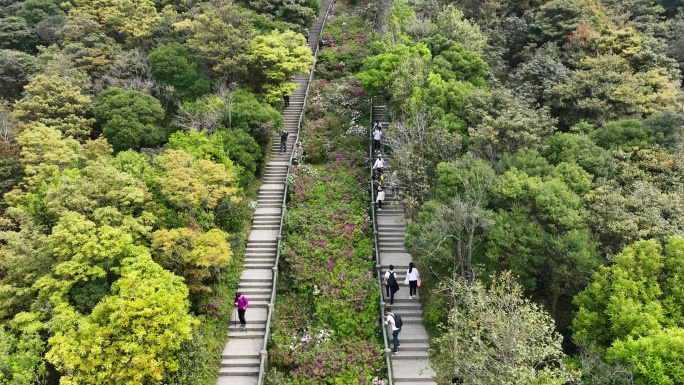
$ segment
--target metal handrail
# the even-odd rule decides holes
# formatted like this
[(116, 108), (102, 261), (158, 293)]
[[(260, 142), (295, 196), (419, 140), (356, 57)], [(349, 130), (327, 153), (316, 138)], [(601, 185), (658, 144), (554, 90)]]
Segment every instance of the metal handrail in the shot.
[[(267, 350), (268, 341), (270, 336), (270, 329), (271, 321), (274, 310), (274, 304), (277, 285), (278, 270), (282, 241), (282, 232), (287, 199), (289, 174), (295, 152), (299, 142), (299, 136), (307, 105), (311, 85), (315, 72), (315, 62), (311, 70), (304, 97), (303, 105), (298, 122), (297, 134), (289, 160), (284, 187), (284, 194), (281, 208), (281, 213), (279, 229), (277, 237), (277, 250), (275, 264), (273, 268), (273, 283), (271, 295), (271, 299), (268, 305), (268, 311), (264, 339), (262, 349), (260, 352), (260, 363), (258, 380), (257, 385), (263, 385), (267, 368), (268, 355)], [(331, 0), (325, 13), (318, 37), (319, 41), (334, 1), (335, 0)], [(319, 49), (318, 42), (314, 51), (314, 58), (317, 58)]]
[[(379, 310), (383, 337), (385, 358), (387, 369), (389, 385), (393, 385), (393, 379), (391, 362), (389, 352), (389, 340), (387, 331), (382, 321), (384, 313), (384, 302), (382, 294), (383, 290), (380, 258), (379, 253), (379, 247), (377, 226), (376, 222), (375, 199), (375, 194), (373, 182), (373, 168), (371, 164), (369, 185), (370, 183), (370, 192), (371, 200), (370, 207), (374, 241), (375, 258), (378, 281), (378, 285), (380, 289), (379, 302)], [(369, 131), (369, 151), (371, 162), (373, 161), (373, 146), (372, 127)], [(370, 122), (373, 123), (373, 99), (371, 96), (370, 103)]]

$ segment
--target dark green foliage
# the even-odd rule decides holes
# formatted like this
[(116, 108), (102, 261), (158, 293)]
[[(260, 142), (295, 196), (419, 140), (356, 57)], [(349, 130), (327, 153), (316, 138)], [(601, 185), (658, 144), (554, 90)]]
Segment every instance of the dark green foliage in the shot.
[[(4, 141), (0, 141), (0, 197), (15, 187), (21, 180), (25, 170), (20, 162), (20, 147), (15, 143)], [(6, 204), (4, 199), (0, 199), (0, 212), (3, 212)]]
[(89, 314), (92, 310), (100, 301), (103, 298), (110, 293), (110, 286), (104, 278), (96, 278), (89, 280), (82, 280), (77, 282), (71, 287), (70, 294), (70, 298), (73, 305), (80, 313), (85, 315)]
[(257, 12), (258, 14), (269, 15), (275, 20), (282, 22), (291, 29), (296, 30), (308, 27), (315, 18), (320, 8), (320, 3), (316, 0), (262, 0), (252, 1), (242, 0), (238, 2), (244, 6)]
[(667, 111), (647, 118), (643, 123), (652, 130), (655, 137), (655, 142), (659, 145), (668, 150), (674, 152), (681, 138), (682, 130), (684, 127), (684, 114), (672, 111)]
[(0, 20), (0, 49), (16, 49), (22, 51), (28, 51), (34, 47), (36, 42), (37, 37), (24, 18), (16, 16), (11, 16)]
[(566, 42), (571, 33), (575, 30), (581, 21), (586, 19), (585, 11), (577, 0), (553, 0), (541, 6), (536, 16), (536, 24), (539, 29), (540, 33), (537, 38), (541, 42), (546, 42), (550, 41), (562, 44)]
[(281, 132), (284, 125), (284, 120), (281, 114), (275, 109), (269, 105), (258, 100), (255, 95), (247, 91), (239, 90), (234, 95), (234, 99), (231, 110), (230, 119), (225, 119), (224, 122), (229, 128), (238, 128), (250, 133), (260, 145), (262, 152), (267, 153), (274, 134), (274, 132)]
[(210, 82), (208, 77), (201, 71), (199, 63), (180, 43), (175, 42), (158, 47), (150, 53), (149, 57), (152, 76), (157, 80), (173, 87), (175, 92), (182, 101), (193, 101), (200, 96), (209, 93), (210, 89)]
[(248, 185), (262, 168), (264, 159), (261, 149), (255, 139), (242, 129), (237, 129), (230, 131), (223, 131), (217, 132), (223, 140), (224, 150), (235, 164), (240, 166), (242, 170), (240, 177), (240, 185), (244, 187)]
[(548, 140), (548, 146), (544, 152), (544, 156), (554, 165), (563, 162), (575, 162), (591, 174), (598, 177), (608, 177), (614, 175), (615, 171), (615, 163), (609, 152), (595, 144), (586, 134), (579, 134), (563, 133), (557, 132)]
[(644, 125), (644, 123), (638, 120), (622, 120), (608, 123), (589, 134), (589, 137), (598, 145), (607, 149), (614, 148), (647, 147), (655, 142), (654, 134), (652, 129)]
[(23, 4), (21, 10), (17, 11), (17, 16), (23, 17), (30, 26), (34, 26), (44, 20), (54, 16), (65, 16), (65, 14), (55, 2), (51, 0), (26, 0)]
[(0, 50), (0, 98), (12, 99), (16, 99), (20, 97), (24, 86), (28, 83), (30, 75), (34, 74), (35, 58), (22, 52), (13, 50)]
[(161, 125), (164, 112), (158, 100), (151, 96), (137, 91), (127, 91), (117, 87), (111, 87), (101, 93), (97, 99), (94, 110), (95, 116), (102, 129), (104, 135), (112, 145), (116, 151), (131, 149), (138, 149), (142, 147), (154, 147), (160, 145), (167, 137)]

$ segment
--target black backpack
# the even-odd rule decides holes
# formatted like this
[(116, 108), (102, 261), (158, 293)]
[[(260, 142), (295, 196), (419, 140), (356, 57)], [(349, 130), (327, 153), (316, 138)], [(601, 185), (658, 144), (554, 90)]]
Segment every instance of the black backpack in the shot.
[(398, 289), (398, 284), (396, 280), (395, 275), (397, 273), (392, 272), (391, 271), (387, 280), (387, 286), (392, 289), (396, 289), (395, 291), (399, 290)]
[(403, 322), (400, 316), (399, 316), (394, 313), (392, 313), (393, 317), (394, 317), (395, 325), (396, 328), (400, 328), (403, 326)]

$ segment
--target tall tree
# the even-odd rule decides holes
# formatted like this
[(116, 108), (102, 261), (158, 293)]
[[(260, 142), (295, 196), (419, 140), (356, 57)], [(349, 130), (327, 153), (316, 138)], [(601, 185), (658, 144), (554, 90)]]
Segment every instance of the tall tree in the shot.
[(36, 122), (59, 131), (66, 137), (72, 137), (78, 140), (84, 140), (89, 137), (94, 119), (91, 118), (92, 101), (89, 96), (83, 94), (80, 87), (74, 83), (71, 79), (53, 75), (37, 75), (25, 88), (25, 97), (16, 103), (14, 111), (20, 123), (27, 123)]
[(435, 355), (431, 362), (437, 373), (439, 381), (445, 382), (457, 372), (469, 383), (486, 385), (543, 384), (558, 384), (579, 379), (579, 373), (568, 368), (564, 363), (564, 356), (561, 345), (562, 336), (556, 332), (553, 319), (535, 303), (525, 297), (521, 288), (509, 272), (495, 278), (488, 287), (480, 281), (471, 282), (463, 280), (454, 281), (452, 291), (456, 305), (449, 315), (449, 325), (445, 334), (435, 340), (432, 349)]

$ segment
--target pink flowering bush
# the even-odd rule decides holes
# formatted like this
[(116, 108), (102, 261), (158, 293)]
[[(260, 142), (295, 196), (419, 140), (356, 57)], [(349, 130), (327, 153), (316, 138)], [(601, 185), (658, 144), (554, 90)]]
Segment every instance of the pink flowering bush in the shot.
[(366, 56), (369, 46), (371, 33), (367, 23), (359, 16), (347, 14), (335, 14), (335, 11), (321, 37), (321, 49), (319, 53), (317, 68), (317, 72), (320, 77), (329, 79), (340, 78), (359, 71), (363, 60)]

